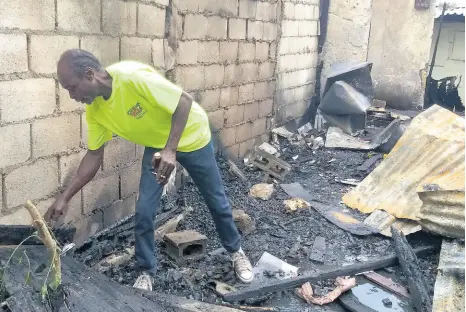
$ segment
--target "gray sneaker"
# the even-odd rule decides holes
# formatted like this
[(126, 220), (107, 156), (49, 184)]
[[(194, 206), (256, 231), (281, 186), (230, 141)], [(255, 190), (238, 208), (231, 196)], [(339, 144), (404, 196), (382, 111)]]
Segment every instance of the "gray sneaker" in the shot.
[(143, 272), (137, 279), (132, 287), (144, 290), (151, 291), (153, 290), (153, 280), (152, 276), (147, 273), (148, 272)]
[(252, 270), (252, 266), (248, 258), (240, 247), (239, 251), (236, 252), (232, 254), (233, 264), (235, 272), (238, 278), (244, 283), (251, 283), (254, 277), (253, 271)]

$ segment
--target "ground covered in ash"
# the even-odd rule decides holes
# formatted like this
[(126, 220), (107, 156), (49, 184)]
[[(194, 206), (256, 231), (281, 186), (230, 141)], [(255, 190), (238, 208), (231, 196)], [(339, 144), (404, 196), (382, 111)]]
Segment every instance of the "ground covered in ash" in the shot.
[[(218, 163), (222, 173), (227, 194), (234, 209), (243, 209), (255, 222), (256, 230), (243, 237), (242, 247), (249, 256), (253, 265), (257, 262), (263, 253), (267, 252), (291, 264), (300, 268), (300, 273), (307, 273), (334, 266), (369, 260), (394, 253), (394, 245), (391, 239), (380, 235), (356, 236), (341, 229), (329, 222), (313, 209), (307, 209), (291, 213), (286, 212), (283, 200), (291, 198), (280, 188), (279, 183), (299, 182), (313, 196), (314, 200), (340, 210), (362, 221), (367, 216), (344, 206), (341, 202), (342, 195), (352, 187), (334, 180), (351, 178), (361, 180), (370, 172), (361, 172), (356, 169), (374, 153), (340, 150), (330, 150), (323, 147), (313, 151), (308, 145), (291, 145), (286, 142), (281, 145), (280, 158), (292, 164), (292, 170), (283, 181), (276, 181), (257, 168), (239, 165), (247, 177), (249, 184), (243, 182), (228, 171), (229, 167), (225, 159), (219, 158)], [(154, 291), (174, 294), (213, 303), (222, 301), (214, 290), (215, 281), (221, 281), (237, 288), (244, 287), (234, 275), (229, 255), (219, 250), (221, 245), (209, 212), (200, 194), (193, 183), (186, 183), (173, 198), (163, 201), (160, 213), (185, 205), (193, 208), (193, 212), (179, 224), (177, 230), (191, 229), (208, 236), (207, 254), (198, 260), (179, 265), (170, 259), (164, 252), (164, 242), (158, 243), (158, 274), (155, 280)], [(131, 228), (127, 231), (93, 246), (79, 249), (74, 255), (89, 265), (110, 254), (134, 245), (134, 239)], [(105, 267), (101, 271), (122, 284), (132, 285), (137, 276), (133, 259), (121, 267), (117, 268)], [(272, 198), (265, 201), (248, 196), (249, 187), (265, 181), (276, 184)], [(314, 240), (318, 235), (326, 238), (325, 264), (313, 262), (309, 257)], [(438, 254), (420, 260), (432, 294), (435, 280)], [(439, 239), (422, 232), (407, 237), (413, 247)], [(326, 292), (333, 287), (333, 280), (315, 285), (317, 294)], [(275, 294), (275, 298), (268, 297), (269, 303), (278, 298), (287, 298), (294, 295), (292, 290)], [(389, 269), (406, 285), (406, 281), (400, 272), (398, 267)], [(264, 277), (257, 284), (274, 277)], [(330, 308), (322, 308), (322, 311), (334, 311)], [(96, 246), (100, 246), (98, 253), (94, 250)], [(292, 158), (298, 154), (297, 160)]]

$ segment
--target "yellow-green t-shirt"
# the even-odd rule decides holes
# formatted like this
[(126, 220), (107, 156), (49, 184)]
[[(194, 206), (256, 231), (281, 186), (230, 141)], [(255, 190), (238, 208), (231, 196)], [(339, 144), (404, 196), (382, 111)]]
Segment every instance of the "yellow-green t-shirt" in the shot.
[[(86, 119), (88, 127), (88, 149), (93, 150), (99, 149), (105, 142), (112, 140), (112, 133), (137, 144), (155, 148), (165, 148), (171, 128), (171, 120), (182, 93), (182, 89), (165, 78), (152, 67), (135, 61), (124, 61), (111, 65), (106, 69), (113, 79), (111, 97), (106, 101), (100, 96), (96, 98), (92, 104), (86, 106)], [(178, 151), (185, 152), (195, 151), (207, 145), (211, 138), (211, 134), (207, 114), (199, 104), (193, 101), (187, 122), (178, 146)]]

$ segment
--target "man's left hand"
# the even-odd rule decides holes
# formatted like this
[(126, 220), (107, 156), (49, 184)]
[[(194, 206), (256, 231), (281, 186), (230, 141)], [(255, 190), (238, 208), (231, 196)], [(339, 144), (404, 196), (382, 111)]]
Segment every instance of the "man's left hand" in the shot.
[(164, 149), (159, 152), (160, 155), (160, 159), (158, 161), (158, 167), (153, 169), (156, 170), (156, 178), (158, 183), (162, 185), (164, 185), (167, 183), (170, 176), (172, 172), (176, 165), (176, 151), (169, 149)]

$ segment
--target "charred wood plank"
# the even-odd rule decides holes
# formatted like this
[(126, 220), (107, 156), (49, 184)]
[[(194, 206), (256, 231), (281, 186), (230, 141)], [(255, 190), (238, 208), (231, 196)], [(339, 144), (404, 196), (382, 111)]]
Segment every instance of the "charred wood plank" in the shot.
[[(0, 245), (18, 245), (24, 240), (28, 237), (32, 235), (37, 230), (31, 225), (0, 225)], [(61, 227), (53, 230), (54, 235), (60, 243), (67, 242), (72, 242), (76, 229), (75, 227)], [(33, 237), (24, 242), (23, 245), (44, 245), (39, 238)]]
[[(312, 273), (284, 280), (276, 281), (242, 289), (224, 295), (223, 299), (228, 302), (239, 301), (265, 294), (267, 293), (280, 291), (299, 286), (307, 282), (314, 283), (322, 280), (331, 279), (341, 276), (346, 276), (368, 271), (379, 269), (386, 267), (395, 265), (398, 263), (398, 259), (397, 255), (393, 254), (388, 256), (382, 257), (376, 260), (358, 263), (329, 270), (318, 273)], [(414, 253), (421, 255), (436, 250), (439, 246), (425, 246), (414, 249)]]
[(407, 241), (404, 235), (392, 226), (391, 229), (392, 237), (395, 243), (395, 249), (397, 257), (404, 274), (408, 280), (408, 288), (412, 296), (412, 300), (418, 312), (428, 312), (432, 311), (432, 303), (427, 286), (428, 285), (419, 265), (419, 261), (415, 253)]

